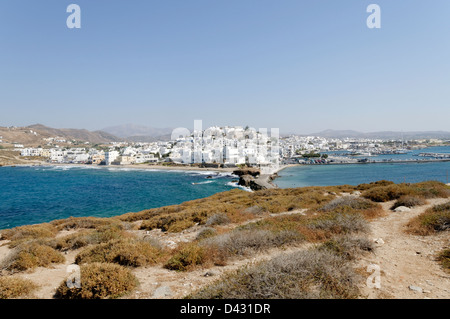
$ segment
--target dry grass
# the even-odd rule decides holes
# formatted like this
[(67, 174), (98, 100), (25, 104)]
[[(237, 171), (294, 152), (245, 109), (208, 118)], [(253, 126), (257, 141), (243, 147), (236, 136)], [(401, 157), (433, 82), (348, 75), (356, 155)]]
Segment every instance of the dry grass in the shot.
[(232, 223), (240, 223), (254, 218), (265, 212), (272, 213), (279, 213), (304, 208), (316, 208), (333, 199), (335, 196), (325, 194), (323, 189), (319, 187), (305, 187), (307, 188), (285, 189), (273, 189), (260, 191), (251, 193), (240, 190), (233, 190), (216, 194), (205, 199), (200, 199), (187, 202), (181, 204), (148, 210), (137, 213), (128, 213), (117, 218), (120, 220), (130, 222), (139, 220), (143, 220), (140, 229), (150, 230), (155, 229), (159, 229), (170, 232), (179, 232), (188, 228), (196, 224), (205, 225), (214, 215), (223, 216), (222, 220), (228, 220)]
[(191, 243), (185, 243), (177, 247), (172, 257), (165, 263), (164, 267), (171, 270), (182, 271), (186, 271), (191, 270), (200, 265), (206, 264), (210, 259), (212, 254), (207, 254), (207, 250), (203, 247), (199, 246), (195, 241)]
[(57, 229), (52, 224), (46, 223), (42, 223), (44, 224), (30, 225), (22, 226), (4, 230), (1, 231), (1, 239), (6, 240), (10, 240), (13, 244), (18, 243), (32, 239), (36, 239), (51, 238), (55, 237), (57, 233)]
[(428, 209), (423, 213), (410, 221), (407, 226), (407, 232), (412, 234), (425, 236), (433, 234), (439, 232), (444, 231), (448, 231), (450, 228), (450, 202), (440, 205), (436, 205)]
[(83, 229), (74, 234), (68, 235), (57, 239), (49, 243), (48, 244), (56, 249), (63, 251), (78, 249), (90, 245), (95, 245), (105, 243), (123, 238), (127, 238), (131, 236), (127, 232), (123, 230), (121, 226), (117, 224), (109, 224), (111, 225), (100, 226), (96, 229)]
[(63, 263), (65, 259), (63, 255), (51, 247), (34, 242), (30, 242), (28, 243), (24, 243), (15, 247), (5, 259), (0, 266), (0, 268), (10, 272), (17, 272), (29, 270), (38, 267), (48, 267), (53, 264)]
[(450, 272), (450, 249), (445, 249), (438, 254), (438, 258), (437, 259), (441, 264), (445, 271)]
[(328, 250), (341, 257), (348, 260), (355, 260), (359, 256), (366, 252), (370, 252), (374, 251), (375, 247), (372, 241), (364, 237), (360, 236), (345, 236), (341, 237), (337, 237), (327, 241), (320, 246), (319, 245), (319, 250)]
[(402, 196), (398, 199), (396, 201), (391, 208), (392, 211), (398, 207), (403, 206), (411, 208), (418, 206), (424, 205), (427, 203), (425, 199), (423, 197), (419, 196), (407, 195), (403, 195), (405, 196)]
[(98, 229), (106, 226), (110, 226), (115, 225), (121, 227), (117, 225), (121, 222), (113, 218), (86, 217), (79, 217), (75, 218), (71, 217), (69, 218), (60, 220), (56, 220), (50, 223), (54, 226), (59, 230), (82, 229), (80, 228), (89, 229)]
[(97, 262), (106, 263), (116, 263), (125, 266), (138, 267), (156, 264), (157, 262), (161, 261), (165, 254), (165, 251), (158, 245), (151, 241), (133, 239), (129, 238), (127, 239), (123, 239), (113, 240), (106, 243), (99, 244), (84, 250), (77, 255), (75, 261), (78, 264), (93, 263)]
[(137, 280), (130, 270), (117, 264), (105, 263), (94, 263), (92, 264), (85, 264), (81, 266), (81, 288), (68, 288), (66, 281), (63, 281), (58, 288), (55, 295), (56, 298), (65, 299), (97, 299), (118, 298), (132, 291), (138, 284)]
[(332, 252), (315, 249), (288, 254), (284, 254), (267, 261), (261, 262), (255, 265), (249, 265), (229, 274), (210, 285), (186, 297), (188, 298), (201, 299), (279, 299), (338, 298), (349, 299), (358, 297), (357, 275), (345, 260)]
[(38, 286), (29, 280), (16, 277), (4, 276), (5, 277), (0, 276), (0, 299), (32, 298), (31, 293), (36, 290)]
[(389, 184), (382, 186), (376, 186), (363, 191), (362, 196), (368, 199), (372, 200), (376, 202), (384, 202), (398, 199), (403, 196), (409, 195), (414, 196), (419, 196), (425, 199), (432, 198), (448, 198), (450, 195), (450, 188), (444, 184), (436, 181), (429, 181), (425, 182), (411, 184)]

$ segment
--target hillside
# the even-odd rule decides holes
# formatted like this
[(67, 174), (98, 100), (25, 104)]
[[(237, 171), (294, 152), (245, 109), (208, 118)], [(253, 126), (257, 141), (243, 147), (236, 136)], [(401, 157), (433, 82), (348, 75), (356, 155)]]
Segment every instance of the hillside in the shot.
[(42, 139), (49, 138), (60, 137), (69, 141), (74, 140), (84, 142), (88, 142), (92, 144), (97, 144), (122, 141), (121, 139), (111, 134), (101, 131), (94, 131), (94, 132), (83, 129), (57, 129), (38, 124), (25, 127), (0, 127), (0, 136), (2, 136), (3, 144), (22, 144), (25, 146), (35, 146), (44, 145), (47, 143)]
[[(314, 187), (264, 190), (251, 193), (240, 190), (234, 190), (217, 194), (207, 198), (110, 218), (71, 218), (33, 226), (26, 226), (1, 231), (0, 246), (0, 289), (0, 298), (105, 298), (112, 297), (145, 299), (178, 298), (212, 299), (323, 298), (351, 299), (356, 298), (422, 298), (446, 299), (450, 297), (449, 254), (450, 188), (441, 183), (396, 184), (384, 181), (353, 186)], [(83, 281), (80, 288), (69, 289), (66, 284), (67, 266), (79, 264)], [(379, 278), (381, 284), (378, 288), (371, 285)]]

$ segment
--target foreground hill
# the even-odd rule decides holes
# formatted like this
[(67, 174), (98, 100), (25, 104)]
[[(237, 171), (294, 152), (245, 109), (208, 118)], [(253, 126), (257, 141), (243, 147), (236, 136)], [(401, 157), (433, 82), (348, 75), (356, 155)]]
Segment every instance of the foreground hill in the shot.
[[(0, 298), (204, 298), (248, 298), (257, 299), (280, 298), (337, 298), (342, 299), (365, 298), (449, 298), (449, 272), (450, 187), (438, 182), (426, 182), (414, 184), (395, 184), (386, 180), (370, 184), (264, 190), (251, 193), (236, 189), (176, 205), (152, 209), (110, 218), (71, 218), (38, 225), (18, 227), (0, 232)], [(75, 264), (81, 267), (81, 288), (69, 288), (66, 283), (67, 266)], [(380, 287), (372, 287), (379, 279)]]

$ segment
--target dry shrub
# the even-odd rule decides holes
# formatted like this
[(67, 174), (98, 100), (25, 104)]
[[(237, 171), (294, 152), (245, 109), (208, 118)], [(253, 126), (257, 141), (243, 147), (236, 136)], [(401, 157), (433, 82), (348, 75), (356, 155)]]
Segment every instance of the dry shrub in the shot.
[(450, 272), (450, 249), (445, 249), (439, 253), (437, 260), (439, 261), (444, 269), (445, 270), (449, 272)]
[(364, 191), (375, 187), (382, 186), (386, 186), (395, 184), (394, 182), (385, 180), (379, 180), (381, 181), (372, 182), (368, 184), (364, 183), (363, 184), (359, 184), (356, 188), (356, 190)]
[(25, 298), (29, 297), (32, 292), (38, 288), (38, 286), (30, 280), (20, 278), (16, 277), (4, 276), (0, 276), (0, 299), (6, 299)]
[(436, 205), (426, 210), (425, 212), (414, 218), (408, 223), (407, 227), (407, 231), (412, 234), (420, 235), (425, 236), (433, 234), (437, 232), (449, 230), (450, 228), (450, 202), (440, 205)]
[(319, 247), (320, 250), (328, 250), (348, 260), (354, 260), (360, 255), (365, 252), (371, 252), (375, 249), (373, 242), (368, 239), (364, 237), (345, 236), (343, 237), (338, 237), (327, 241), (320, 246)]
[(398, 207), (403, 206), (411, 208), (417, 206), (425, 205), (427, 201), (423, 198), (418, 196), (407, 195), (403, 195), (405, 196), (402, 196), (397, 200), (396, 201), (391, 208), (392, 211)]
[(363, 191), (362, 196), (373, 201), (378, 202), (385, 202), (397, 199), (402, 196), (411, 194), (411, 189), (407, 185), (403, 184), (390, 184), (386, 186), (379, 186), (371, 188), (365, 191)]
[(37, 267), (47, 267), (53, 264), (63, 263), (65, 260), (64, 256), (54, 249), (46, 245), (43, 245), (36, 242), (31, 242), (27, 243), (23, 243), (12, 250), (2, 263), (1, 268), (5, 270), (13, 272), (24, 271), (29, 269), (33, 269)]
[(226, 215), (222, 213), (218, 213), (220, 214), (215, 214), (208, 218), (205, 224), (205, 225), (209, 226), (220, 225), (224, 225), (230, 223), (230, 218)]
[(196, 240), (200, 240), (208, 238), (216, 235), (217, 234), (217, 230), (214, 228), (210, 227), (206, 227), (201, 230), (200, 231), (197, 235)]
[(176, 248), (175, 252), (171, 258), (167, 261), (164, 267), (171, 270), (181, 271), (185, 271), (193, 269), (197, 266), (201, 265), (206, 263), (211, 255), (207, 254), (207, 250), (203, 247), (198, 245), (198, 243), (193, 242), (191, 243), (184, 243), (180, 245)]
[(368, 232), (368, 223), (361, 214), (355, 213), (342, 213), (330, 212), (310, 221), (308, 227), (312, 229), (320, 229), (327, 232), (335, 234), (345, 234), (361, 232)]
[(29, 225), (17, 227), (11, 229), (1, 230), (1, 239), (6, 239), (12, 242), (17, 241), (23, 241), (31, 239), (44, 238), (53, 238), (57, 233), (57, 229), (52, 225), (48, 223), (42, 223), (44, 224)]
[(297, 232), (289, 230), (285, 230), (276, 232), (265, 230), (251, 229), (253, 230), (238, 229), (227, 233), (209, 238), (201, 242), (202, 246), (211, 248), (226, 259), (227, 257), (239, 255), (249, 255), (256, 252), (260, 252), (273, 247), (280, 247), (286, 244), (290, 244), (296, 242), (300, 242), (304, 240), (303, 236)]
[(369, 189), (363, 192), (362, 196), (377, 202), (384, 202), (398, 199), (403, 196), (409, 195), (414, 196), (418, 196), (426, 199), (431, 198), (446, 198), (450, 196), (450, 188), (443, 183), (435, 181), (428, 181), (412, 184), (391, 184), (383, 186), (377, 186)]
[(118, 298), (133, 290), (138, 284), (137, 280), (130, 270), (117, 264), (105, 263), (95, 263), (91, 264), (85, 264), (80, 267), (81, 277), (81, 288), (68, 288), (66, 281), (63, 281), (58, 288), (55, 295), (56, 298), (67, 299), (97, 299)]
[(336, 212), (345, 213), (364, 210), (370, 209), (380, 206), (375, 203), (371, 201), (366, 199), (353, 196), (344, 196), (332, 200), (318, 209), (318, 211), (324, 212), (328, 212), (332, 211)]
[(133, 239), (129, 238), (130, 239), (123, 239), (115, 240), (105, 243), (100, 244), (84, 250), (77, 255), (75, 261), (78, 264), (99, 262), (104, 263), (116, 263), (125, 266), (137, 267), (155, 264), (155, 263), (159, 262), (164, 255), (164, 252), (161, 248), (150, 241)]
[(88, 217), (72, 217), (60, 220), (56, 220), (50, 223), (53, 225), (59, 230), (63, 230), (78, 229), (82, 228), (87, 229), (95, 229), (113, 224), (119, 224), (119, 221), (112, 218)]
[(356, 298), (359, 292), (357, 286), (357, 275), (344, 259), (328, 251), (322, 251), (316, 249), (281, 255), (269, 260), (254, 265), (246, 266), (229, 274), (210, 285), (188, 296), (188, 298), (199, 299), (276, 299), (339, 298), (345, 299)]

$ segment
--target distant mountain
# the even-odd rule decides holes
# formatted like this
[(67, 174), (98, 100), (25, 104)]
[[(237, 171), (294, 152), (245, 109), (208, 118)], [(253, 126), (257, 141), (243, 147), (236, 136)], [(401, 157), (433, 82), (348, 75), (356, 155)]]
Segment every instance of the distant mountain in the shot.
[(138, 137), (141, 137), (143, 139), (148, 139), (166, 135), (171, 134), (173, 129), (171, 128), (156, 128), (138, 125), (132, 124), (124, 124), (126, 125), (121, 125), (103, 128), (102, 131), (107, 132), (113, 135), (130, 140), (134, 140)]
[(85, 129), (57, 129), (53, 128), (40, 124), (34, 124), (36, 125), (31, 125), (24, 128), (23, 129), (33, 130), (37, 133), (42, 137), (62, 137), (68, 140), (76, 140), (89, 142), (93, 144), (101, 143), (118, 142), (122, 140), (116, 136), (106, 132), (102, 131), (89, 131)]
[(385, 131), (366, 133), (350, 130), (326, 130), (321, 132), (310, 134), (308, 135), (318, 136), (328, 138), (357, 138), (380, 139), (403, 139), (407, 140), (416, 139), (450, 139), (450, 132), (444, 131), (413, 131), (407, 132), (389, 131)]

